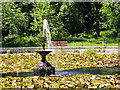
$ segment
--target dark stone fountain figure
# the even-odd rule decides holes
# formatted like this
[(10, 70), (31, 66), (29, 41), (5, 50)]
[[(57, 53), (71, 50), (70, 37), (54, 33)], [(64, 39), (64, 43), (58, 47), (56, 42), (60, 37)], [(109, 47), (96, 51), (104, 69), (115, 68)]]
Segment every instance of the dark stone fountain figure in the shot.
[(43, 50), (39, 51), (35, 51), (38, 53), (41, 55), (42, 55), (42, 59), (40, 63), (39, 62), (37, 66), (33, 68), (34, 75), (41, 76), (48, 76), (52, 74), (55, 74), (55, 69), (50, 63), (46, 61), (46, 55), (50, 53), (51, 52), (53, 51), (46, 51), (45, 49), (45, 45), (44, 40), (45, 42), (44, 37), (42, 37), (42, 44)]

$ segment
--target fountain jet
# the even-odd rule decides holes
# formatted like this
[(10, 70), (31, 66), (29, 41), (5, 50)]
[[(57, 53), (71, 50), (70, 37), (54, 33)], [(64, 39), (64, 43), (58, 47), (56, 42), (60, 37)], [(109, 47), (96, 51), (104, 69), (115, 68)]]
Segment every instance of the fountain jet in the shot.
[[(40, 63), (39, 62), (37, 66), (33, 68), (34, 75), (41, 76), (48, 76), (52, 74), (55, 74), (55, 69), (50, 63), (46, 61), (46, 55), (47, 55), (51, 52), (53, 51), (51, 51), (45, 50), (45, 42), (44, 35), (43, 33), (42, 42), (42, 46), (43, 50), (39, 51), (35, 51), (38, 53), (41, 55), (42, 55), (42, 59)], [(46, 18), (43, 23), (43, 32), (44, 34), (44, 30), (47, 29), (48, 22), (47, 24)], [(47, 31), (46, 32), (47, 34)], [(49, 33), (49, 35), (50, 35), (50, 34)], [(50, 38), (50, 40), (51, 40), (51, 39)]]

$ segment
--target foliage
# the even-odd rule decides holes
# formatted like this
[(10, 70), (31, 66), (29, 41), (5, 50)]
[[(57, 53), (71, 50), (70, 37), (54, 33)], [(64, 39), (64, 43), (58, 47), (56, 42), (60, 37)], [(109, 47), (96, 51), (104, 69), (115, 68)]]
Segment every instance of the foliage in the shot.
[(9, 35), (4, 38), (4, 42), (2, 43), (3, 47), (20, 47), (20, 46), (22, 47), (27, 46), (25, 47), (32, 46), (30, 47), (35, 46), (41, 46), (41, 38), (38, 34), (36, 37), (32, 36), (26, 36), (22, 37), (19, 35), (11, 34), (13, 35)]
[[(80, 36), (78, 37), (75, 36), (73, 37), (70, 36), (66, 38), (65, 37), (53, 39), (51, 40), (63, 40), (68, 41), (68, 46), (82, 46), (83, 43), (83, 46), (103, 46), (102, 41), (103, 43), (105, 38), (105, 41), (106, 46), (118, 46), (118, 39), (112, 38), (106, 38), (107, 37), (103, 38), (98, 38), (97, 40), (93, 38), (87, 39), (89, 38), (81, 38)], [(42, 41), (41, 38), (40, 34), (39, 34), (35, 36), (26, 36), (22, 37), (18, 35), (13, 34), (13, 35), (6, 36), (4, 39), (4, 42), (2, 42), (2, 46), (5, 47), (21, 47), (19, 46), (23, 47), (27, 46), (25, 47), (31, 46), (29, 47), (39, 46), (37, 47), (41, 46)]]
[(120, 32), (119, 32), (117, 37), (120, 38)]
[(101, 28), (103, 28), (107, 30), (107, 32), (108, 34), (109, 32), (108, 37), (110, 36), (113, 37), (117, 37), (118, 31), (119, 33), (120, 25), (119, 26), (120, 18), (120, 13), (119, 15), (120, 7), (120, 2), (102, 2), (102, 8), (100, 10), (102, 20), (101, 23)]
[(114, 29), (111, 30), (105, 31), (101, 31), (100, 34), (103, 38), (114, 38), (115, 36), (114, 37), (115, 33), (116, 33), (118, 32)]
[(10, 54), (10, 50), (7, 50), (7, 54)]
[(27, 24), (28, 20), (28, 17), (24, 14), (27, 14), (25, 12), (23, 13), (21, 12), (21, 8), (17, 5), (19, 4), (15, 4), (14, 2), (4, 2), (6, 3), (2, 3), (2, 14), (3, 12), (2, 16), (2, 20), (3, 26), (2, 25), (3, 34), (1, 35), (6, 36), (9, 34), (23, 35), (24, 31), (28, 28), (28, 22)]
[(30, 30), (35, 31), (37, 31), (41, 33), (43, 25), (43, 20), (45, 19), (49, 19), (48, 16), (49, 18), (48, 14), (49, 16), (49, 10), (50, 6), (49, 3), (45, 2), (37, 2), (33, 3), (33, 11), (31, 11), (30, 15), (34, 18), (33, 22), (31, 22), (32, 27), (31, 28)]
[[(119, 2), (70, 2), (30, 2), (26, 3), (20, 2), (2, 2), (2, 30), (3, 46), (12, 46), (12, 42), (13, 43), (17, 42), (15, 46), (32, 46), (30, 45), (24, 44), (25, 39), (27, 43), (30, 44), (30, 40), (29, 39), (33, 37), (38, 39), (38, 34), (41, 38), (43, 29), (43, 20), (47, 18), (48, 23), (49, 23), (52, 40), (57, 39), (64, 39), (68, 38), (68, 42), (72, 39), (76, 40), (80, 39), (89, 38), (93, 38), (97, 39), (100, 35), (103, 38), (114, 38), (119, 37), (119, 32), (120, 28), (119, 24), (120, 16), (119, 11), (120, 6)], [(16, 41), (9, 40), (9, 45), (4, 43), (7, 37), (8, 37), (12, 38), (9, 36), (14, 34), (15, 36), (16, 34), (15, 38), (17, 38)], [(35, 43), (31, 44), (34, 46), (38, 46), (39, 45)], [(32, 39), (33, 41), (31, 42), (36, 42), (36, 40)], [(25, 38), (30, 38), (26, 40)]]

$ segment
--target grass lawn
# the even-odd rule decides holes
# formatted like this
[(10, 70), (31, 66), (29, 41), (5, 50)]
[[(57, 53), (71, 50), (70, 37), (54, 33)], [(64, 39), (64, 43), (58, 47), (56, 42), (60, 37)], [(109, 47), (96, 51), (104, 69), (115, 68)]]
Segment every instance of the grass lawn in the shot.
[[(105, 39), (105, 41), (104, 41), (104, 39), (85, 39), (84, 41), (80, 41), (78, 42), (78, 41), (73, 41), (73, 42), (70, 42), (68, 43), (68, 46), (104, 46), (105, 45), (105, 46), (118, 46), (118, 39)], [(105, 42), (105, 43), (104, 43)]]
[[(82, 42), (72, 42), (68, 43), (67, 47), (68, 46), (104, 46), (104, 44), (102, 43), (90, 42), (84, 41)], [(105, 46), (118, 46), (118, 43), (106, 43)]]

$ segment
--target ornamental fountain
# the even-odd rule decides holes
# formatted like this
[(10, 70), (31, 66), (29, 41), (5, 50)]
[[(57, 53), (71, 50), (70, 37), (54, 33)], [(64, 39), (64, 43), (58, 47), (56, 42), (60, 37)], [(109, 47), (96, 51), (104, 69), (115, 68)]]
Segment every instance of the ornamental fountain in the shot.
[[(49, 50), (45, 50), (45, 45), (44, 32), (46, 29), (46, 38), (47, 36), (47, 32), (48, 33), (50, 37), (50, 34), (47, 21), (46, 18), (43, 22), (43, 31), (42, 44), (42, 49), (44, 50), (36, 51), (36, 52), (40, 54), (41, 56), (42, 54), (42, 59), (38, 64), (37, 66), (33, 68), (34, 75), (41, 76), (48, 76), (52, 74), (55, 74), (55, 69), (50, 63), (46, 61), (46, 55), (47, 55), (51, 52), (53, 52)], [(49, 46), (50, 42), (49, 44), (49, 39), (47, 38), (48, 44)], [(50, 39), (51, 41), (51, 38)]]

